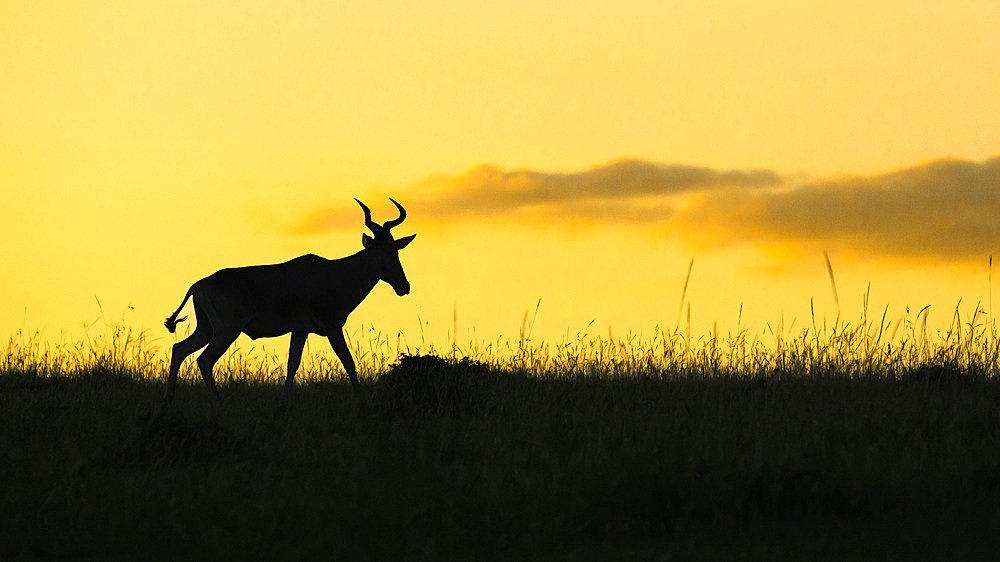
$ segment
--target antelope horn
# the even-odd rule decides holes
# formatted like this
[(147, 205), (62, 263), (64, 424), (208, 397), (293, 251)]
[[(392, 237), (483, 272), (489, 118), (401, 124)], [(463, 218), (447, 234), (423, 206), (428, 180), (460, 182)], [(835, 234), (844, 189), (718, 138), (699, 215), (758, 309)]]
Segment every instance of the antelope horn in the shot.
[(399, 212), (399, 217), (394, 220), (386, 221), (383, 226), (387, 231), (403, 222), (406, 217), (406, 212), (404, 208), (396, 201), (390, 197), (390, 200), (397, 208)]
[(370, 209), (366, 205), (356, 198), (355, 199), (362, 209), (364, 213), (366, 226), (372, 231), (373, 235), (377, 235), (380, 227), (372, 221)]

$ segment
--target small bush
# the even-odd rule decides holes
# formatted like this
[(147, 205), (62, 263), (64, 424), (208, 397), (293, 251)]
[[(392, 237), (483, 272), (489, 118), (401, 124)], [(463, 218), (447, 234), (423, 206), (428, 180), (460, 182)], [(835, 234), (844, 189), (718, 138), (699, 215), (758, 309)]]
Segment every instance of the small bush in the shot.
[(421, 414), (444, 412), (462, 414), (480, 413), (495, 396), (498, 385), (502, 385), (513, 376), (496, 372), (484, 364), (467, 358), (455, 361), (445, 359), (432, 355), (402, 355), (379, 380), (378, 384), (384, 391), (390, 408), (397, 411)]

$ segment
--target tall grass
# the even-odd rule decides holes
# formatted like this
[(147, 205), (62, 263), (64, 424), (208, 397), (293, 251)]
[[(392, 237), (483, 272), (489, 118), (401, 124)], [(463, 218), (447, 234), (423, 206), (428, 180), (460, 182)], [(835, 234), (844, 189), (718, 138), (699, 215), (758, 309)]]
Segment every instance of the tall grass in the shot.
[(154, 342), (147, 329), (136, 329), (124, 323), (108, 324), (102, 333), (92, 337), (88, 335), (80, 340), (68, 341), (65, 336), (55, 342), (45, 338), (40, 331), (28, 332), (19, 329), (9, 336), (7, 343), (0, 356), (0, 373), (22, 373), (41, 377), (64, 376), (75, 376), (99, 373), (139, 376), (157, 376), (165, 370), (167, 358), (162, 348)]
[[(428, 354), (455, 360), (467, 358), (495, 369), (539, 377), (719, 376), (753, 378), (777, 373), (806, 376), (895, 377), (926, 367), (947, 367), (989, 377), (996, 376), (1000, 345), (995, 324), (979, 306), (963, 314), (959, 302), (946, 329), (928, 333), (929, 306), (890, 319), (887, 307), (877, 314), (870, 314), (866, 296), (862, 313), (857, 322), (817, 320), (814, 315), (806, 325), (781, 320), (754, 334), (744, 327), (723, 335), (716, 330), (692, 339), (689, 327), (656, 327), (648, 334), (629, 332), (616, 337), (610, 330), (605, 338), (585, 330), (556, 341), (535, 341), (531, 335), (535, 313), (527, 312), (517, 339), (503, 338), (459, 344), (452, 333), (449, 347), (441, 349), (422, 339), (417, 345), (363, 325), (347, 336), (362, 379), (375, 380), (401, 356)], [(105, 322), (102, 330), (76, 341), (50, 341), (39, 332), (14, 331), (0, 353), (0, 373), (27, 373), (39, 376), (74, 376), (97, 372), (151, 378), (165, 377), (171, 342), (123, 322)], [(285, 374), (286, 354), (256, 345), (230, 350), (215, 367), (219, 381), (268, 382), (281, 380)], [(303, 382), (337, 380), (345, 376), (338, 359), (328, 350), (324, 340), (310, 340), (296, 379)], [(181, 376), (197, 376), (189, 359)]]
[(869, 314), (866, 295), (863, 313), (856, 322), (847, 322), (838, 317), (829, 323), (812, 317), (807, 325), (786, 324), (783, 320), (754, 334), (744, 327), (723, 335), (716, 330), (693, 339), (688, 325), (668, 329), (658, 325), (648, 334), (628, 332), (621, 336), (592, 334), (586, 329), (556, 342), (532, 340), (528, 311), (518, 339), (499, 338), (491, 342), (471, 342), (464, 346), (453, 343), (448, 350), (436, 350), (433, 345), (411, 348), (391, 341), (375, 331), (367, 346), (355, 345), (355, 352), (375, 374), (399, 355), (435, 354), (454, 359), (467, 358), (497, 369), (535, 376), (558, 377), (594, 376), (629, 377), (662, 374), (709, 377), (720, 375), (752, 378), (777, 373), (807, 376), (894, 377), (929, 366), (958, 369), (992, 377), (996, 374), (999, 348), (995, 326), (979, 306), (963, 316), (959, 302), (946, 329), (929, 333), (927, 325), (930, 306), (914, 311), (910, 309), (895, 319), (887, 318), (888, 306), (877, 315)]
[(189, 364), (177, 400), (165, 410), (159, 400), (170, 341), (118, 322), (100, 323), (80, 342), (48, 343), (39, 333), (14, 333), (0, 356), (0, 538), (0, 558), (79, 559), (530, 559), (988, 559), (1000, 549), (1000, 389), (996, 375), (997, 341), (992, 321), (984, 311), (955, 309), (948, 328), (931, 332), (926, 307), (889, 319), (886, 309), (870, 313), (866, 307), (858, 321), (781, 321), (755, 333), (745, 328), (692, 337), (687, 324), (645, 333), (591, 334), (589, 328), (553, 343), (532, 336), (534, 313), (528, 312), (517, 337), (460, 345), (454, 336), (443, 350), (363, 327), (348, 335), (365, 383), (363, 400), (356, 400), (334, 356), (313, 344), (299, 374), (303, 384), (289, 402), (280, 400), (285, 355), (256, 346), (227, 354), (216, 368), (224, 403), (215, 408)]

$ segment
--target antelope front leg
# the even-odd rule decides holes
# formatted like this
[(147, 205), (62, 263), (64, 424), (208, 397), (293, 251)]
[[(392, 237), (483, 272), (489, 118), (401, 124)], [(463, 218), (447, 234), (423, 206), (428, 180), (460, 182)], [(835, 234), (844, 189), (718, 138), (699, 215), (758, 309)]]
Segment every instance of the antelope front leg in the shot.
[(333, 334), (327, 337), (338, 357), (341, 361), (348, 375), (356, 396), (360, 396), (360, 386), (357, 375), (355, 364), (343, 334), (343, 330), (339, 329)]

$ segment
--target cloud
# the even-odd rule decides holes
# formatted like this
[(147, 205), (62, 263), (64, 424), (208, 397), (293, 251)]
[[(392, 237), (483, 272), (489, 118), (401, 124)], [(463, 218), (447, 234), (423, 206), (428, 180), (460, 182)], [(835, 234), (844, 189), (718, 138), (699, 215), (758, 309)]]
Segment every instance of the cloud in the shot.
[[(549, 211), (541, 214), (603, 222), (650, 222), (661, 219), (669, 210), (660, 206), (644, 204), (640, 200), (652, 198), (667, 199), (684, 193), (717, 189), (747, 189), (781, 185), (783, 179), (775, 173), (765, 170), (739, 171), (718, 171), (703, 167), (659, 164), (633, 160), (622, 160), (575, 173), (549, 173), (530, 170), (507, 170), (494, 166), (482, 165), (456, 177), (436, 176), (417, 183), (398, 198), (413, 215), (440, 220), (490, 216), (506, 219), (527, 214), (537, 217), (537, 211)], [(293, 234), (307, 234), (356, 226), (357, 210), (342, 207), (314, 210), (287, 230)]]
[(492, 166), (480, 166), (463, 175), (444, 181), (445, 187), (443, 194), (427, 202), (425, 211), (437, 216), (490, 215), (503, 214), (530, 206), (591, 202), (602, 200), (618, 201), (644, 197), (669, 197), (692, 191), (719, 188), (749, 188), (779, 185), (782, 180), (776, 173), (762, 170), (722, 172), (703, 167), (667, 165), (631, 160), (624, 160), (576, 173), (549, 173), (527, 170), (508, 171)]
[[(809, 251), (825, 249), (880, 256), (927, 257), (949, 260), (980, 259), (1000, 249), (1000, 157), (979, 163), (954, 159), (932, 161), (885, 174), (814, 180), (799, 184), (770, 170), (722, 171), (702, 167), (659, 164), (633, 160), (620, 161), (574, 173), (549, 173), (530, 170), (506, 170), (493, 166), (479, 166), (462, 175), (433, 177), (400, 192), (399, 199), (415, 217), (440, 222), (489, 217), (535, 226), (573, 219), (584, 225), (646, 225), (705, 249), (736, 245), (778, 246)], [(319, 209), (290, 229), (298, 234), (358, 226), (357, 209), (341, 207), (337, 210)]]
[(676, 218), (679, 226), (701, 245), (742, 244), (797, 244), (804, 248), (835, 248), (863, 254), (962, 260), (985, 257), (1000, 249), (1000, 159), (994, 158), (981, 163), (959, 160), (939, 160), (885, 174), (811, 182), (790, 190), (752, 193), (734, 191), (702, 198)]

